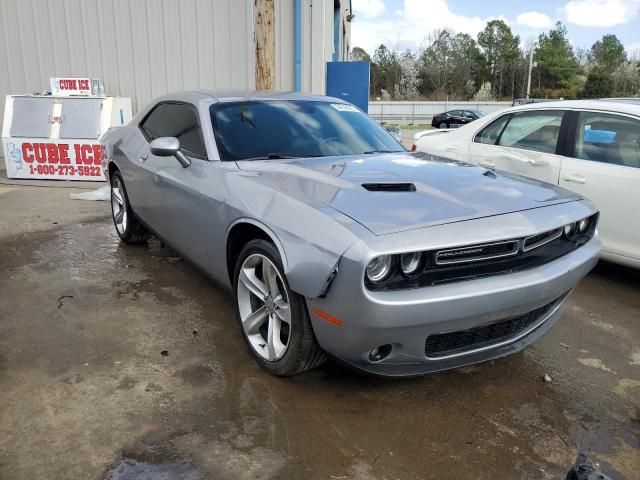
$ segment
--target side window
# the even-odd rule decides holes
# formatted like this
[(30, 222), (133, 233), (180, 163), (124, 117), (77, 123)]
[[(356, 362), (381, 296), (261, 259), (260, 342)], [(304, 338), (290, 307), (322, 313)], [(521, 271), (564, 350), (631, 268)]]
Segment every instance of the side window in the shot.
[(183, 150), (189, 155), (200, 158), (206, 158), (206, 153), (200, 125), (195, 107), (189, 105), (176, 103), (166, 103), (158, 106), (150, 113), (141, 125), (143, 131), (149, 141), (159, 137), (175, 137), (179, 139)]
[(452, 111), (448, 112), (449, 116), (454, 117), (460, 117), (462, 115), (462, 111), (458, 110), (454, 110), (456, 111)]
[(506, 124), (507, 124), (510, 117), (510, 115), (504, 115), (499, 118), (491, 123), (478, 133), (475, 138), (473, 142), (495, 145)]
[(162, 117), (166, 104), (160, 104), (153, 109), (147, 116), (141, 124), (140, 127), (148, 141), (151, 141), (159, 137), (157, 130), (159, 122)]
[(578, 131), (576, 137), (575, 154), (576, 158), (631, 167), (640, 168), (640, 121), (630, 118), (612, 114), (589, 112), (581, 112), (578, 124)]
[(502, 146), (555, 154), (561, 127), (564, 111), (532, 111), (514, 114), (499, 138), (498, 144)]

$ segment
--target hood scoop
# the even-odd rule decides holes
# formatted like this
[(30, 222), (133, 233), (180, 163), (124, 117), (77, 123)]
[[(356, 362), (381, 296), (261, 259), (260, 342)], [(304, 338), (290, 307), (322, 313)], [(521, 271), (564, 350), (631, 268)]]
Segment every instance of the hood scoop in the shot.
[(369, 191), (374, 192), (415, 192), (417, 187), (412, 183), (363, 183), (362, 187)]

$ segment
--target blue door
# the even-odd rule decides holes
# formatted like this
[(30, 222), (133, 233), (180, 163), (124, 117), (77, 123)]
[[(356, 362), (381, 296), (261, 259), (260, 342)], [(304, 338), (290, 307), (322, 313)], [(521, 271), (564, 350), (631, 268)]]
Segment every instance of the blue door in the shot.
[(368, 112), (369, 90), (369, 62), (365, 61), (351, 61), (349, 62), (327, 62), (327, 96), (338, 98), (353, 104), (362, 110), (366, 113)]

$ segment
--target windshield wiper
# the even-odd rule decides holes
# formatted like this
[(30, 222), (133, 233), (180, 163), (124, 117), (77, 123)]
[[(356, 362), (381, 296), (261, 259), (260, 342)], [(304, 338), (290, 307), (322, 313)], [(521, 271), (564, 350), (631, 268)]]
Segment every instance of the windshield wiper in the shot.
[(372, 150), (370, 151), (366, 151), (362, 153), (364, 154), (385, 153), (398, 153), (403, 152), (400, 150)]
[(298, 158), (296, 157), (295, 157), (284, 155), (277, 153), (270, 153), (268, 154), (263, 156), (259, 156), (247, 158), (242, 158), (238, 160), (247, 161), (259, 160), (278, 159), (283, 159)]
[(292, 159), (303, 158), (320, 157), (324, 155), (309, 154), (301, 155), (290, 155), (273, 152), (275, 153), (270, 153), (264, 156), (253, 157), (249, 158), (241, 159), (242, 160), (258, 160), (279, 159)]

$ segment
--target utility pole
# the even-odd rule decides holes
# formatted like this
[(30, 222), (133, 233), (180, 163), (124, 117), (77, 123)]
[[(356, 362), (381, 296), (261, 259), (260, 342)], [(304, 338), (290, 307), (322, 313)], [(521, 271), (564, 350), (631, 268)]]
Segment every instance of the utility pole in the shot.
[(266, 90), (275, 88), (275, 27), (274, 0), (255, 0), (255, 78), (256, 90)]
[(531, 80), (533, 64), (533, 57), (534, 51), (536, 47), (536, 44), (534, 43), (531, 48), (529, 57), (529, 61), (528, 80), (527, 85), (526, 98), (529, 99), (530, 97), (531, 84)]

